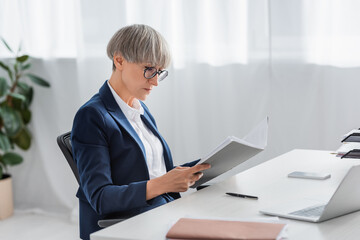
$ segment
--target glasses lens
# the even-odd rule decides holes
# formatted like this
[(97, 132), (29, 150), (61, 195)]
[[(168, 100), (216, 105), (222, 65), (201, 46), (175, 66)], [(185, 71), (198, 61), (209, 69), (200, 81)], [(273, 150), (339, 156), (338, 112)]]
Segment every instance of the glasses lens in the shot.
[(158, 81), (161, 81), (165, 79), (168, 75), (168, 71), (165, 70), (161, 72), (158, 78)]
[(148, 69), (147, 67), (144, 74), (145, 78), (149, 79), (154, 77), (156, 75), (157, 71), (157, 69), (153, 67), (149, 67)]

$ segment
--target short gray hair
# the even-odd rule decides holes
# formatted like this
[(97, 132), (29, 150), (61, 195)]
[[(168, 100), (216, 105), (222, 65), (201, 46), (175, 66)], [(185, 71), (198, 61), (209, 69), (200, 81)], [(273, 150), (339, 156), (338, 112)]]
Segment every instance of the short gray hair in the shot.
[[(166, 68), (170, 63), (171, 59), (171, 55), (166, 41), (159, 32), (149, 26), (145, 25), (138, 24), (134, 24), (122, 28), (115, 33), (109, 42), (107, 46), (107, 54), (109, 58), (113, 61), (114, 55), (120, 53), (124, 57), (126, 61), (134, 63), (148, 63), (154, 66), (158, 66), (161, 68)], [(115, 70), (115, 66), (113, 62), (113, 71)]]

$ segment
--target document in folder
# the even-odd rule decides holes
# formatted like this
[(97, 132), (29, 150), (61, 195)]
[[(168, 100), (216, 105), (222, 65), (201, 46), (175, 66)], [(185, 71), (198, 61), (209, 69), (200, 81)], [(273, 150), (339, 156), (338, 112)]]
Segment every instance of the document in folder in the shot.
[(233, 136), (229, 136), (218, 146), (206, 156), (200, 160), (198, 164), (203, 163), (207, 163), (211, 164), (212, 168), (203, 171), (203, 177), (190, 187), (195, 188), (226, 172), (239, 165), (246, 161), (260, 152), (265, 149), (267, 143), (268, 121), (268, 116), (263, 121), (258, 124), (251, 132), (242, 139)]
[(360, 129), (354, 129), (352, 130), (348, 133), (344, 135), (342, 141), (340, 142), (360, 142)]
[(346, 142), (348, 143), (343, 143), (336, 151), (337, 155), (335, 156), (340, 157), (341, 157), (348, 153), (349, 152), (353, 150), (358, 149), (359, 151), (360, 147), (360, 142)]
[(235, 221), (219, 220), (198, 219), (186, 218), (182, 218), (177, 221), (167, 233), (166, 237), (170, 239), (230, 239), (235, 239), (240, 240), (244, 239), (251, 240), (259, 239), (266, 240), (274, 240), (278, 238), (285, 226), (285, 224), (276, 223), (256, 222)]

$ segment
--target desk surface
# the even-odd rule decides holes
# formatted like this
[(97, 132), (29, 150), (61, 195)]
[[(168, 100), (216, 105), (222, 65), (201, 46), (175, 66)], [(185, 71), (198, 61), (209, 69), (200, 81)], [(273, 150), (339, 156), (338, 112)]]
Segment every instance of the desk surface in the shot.
[[(308, 198), (324, 201), (328, 201), (341, 180), (351, 166), (360, 164), (360, 160), (337, 158), (328, 151), (306, 150), (293, 150), (230, 178), (224, 181), (186, 196), (182, 198), (99, 231), (91, 235), (91, 240), (140, 239), (166, 239), (165, 236), (171, 224), (179, 218), (186, 216), (213, 218), (260, 218), (269, 217), (258, 213), (260, 209), (290, 201), (299, 201), (299, 199)], [(357, 239), (360, 235), (360, 211), (320, 223), (309, 223), (300, 221), (284, 219), (288, 224), (288, 231), (289, 239)], [(316, 180), (288, 178), (287, 174), (293, 171), (324, 172), (331, 173), (331, 178), (326, 180)], [(227, 196), (224, 192), (235, 192), (258, 196), (260, 200), (246, 199)]]

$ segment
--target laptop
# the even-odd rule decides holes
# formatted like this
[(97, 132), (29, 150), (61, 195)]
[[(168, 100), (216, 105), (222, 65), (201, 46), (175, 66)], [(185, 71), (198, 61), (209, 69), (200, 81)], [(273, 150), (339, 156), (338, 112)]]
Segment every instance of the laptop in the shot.
[(351, 167), (330, 199), (327, 203), (322, 203), (306, 200), (296, 203), (286, 204), (276, 207), (268, 209), (260, 210), (260, 213), (287, 218), (311, 222), (320, 222), (324, 221), (350, 213), (360, 210), (360, 189), (359, 185), (360, 181), (360, 165)]

